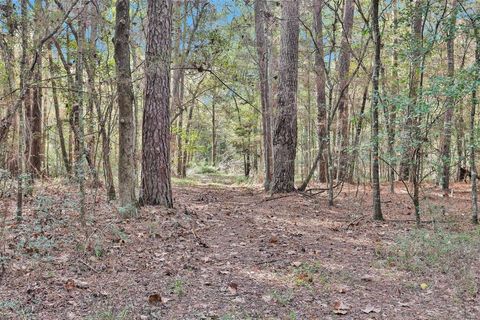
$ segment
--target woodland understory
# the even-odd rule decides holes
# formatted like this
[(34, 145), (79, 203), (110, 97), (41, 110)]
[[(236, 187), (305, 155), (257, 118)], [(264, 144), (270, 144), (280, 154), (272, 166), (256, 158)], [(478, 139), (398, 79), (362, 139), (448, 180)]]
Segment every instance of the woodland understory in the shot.
[(139, 320), (160, 319), (480, 319), (480, 239), (477, 178), (480, 137), (478, 89), (480, 85), (480, 1), (473, 0), (0, 0), (0, 319), (34, 319)]
[[(480, 312), (478, 297), (480, 246), (480, 232), (466, 223), (469, 213), (469, 190), (466, 184), (456, 184), (453, 196), (445, 199), (440, 188), (429, 186), (423, 195), (425, 218), (423, 229), (415, 228), (414, 210), (404, 189), (398, 184), (394, 195), (386, 193), (383, 203), (386, 221), (374, 222), (369, 218), (371, 190), (368, 186), (346, 185), (338, 195), (338, 204), (329, 208), (326, 195), (291, 194), (287, 197), (265, 195), (259, 186), (237, 185), (225, 177), (203, 176), (204, 183), (179, 182), (174, 189), (175, 209), (144, 206), (136, 219), (126, 220), (112, 216), (115, 206), (107, 201), (102, 190), (88, 189), (87, 226), (80, 226), (77, 208), (78, 198), (75, 187), (63, 181), (36, 184), (37, 196), (26, 200), (24, 223), (19, 225), (11, 215), (2, 222), (0, 284), (0, 318), (5, 319), (478, 319)], [(3, 201), (4, 210), (14, 210), (15, 201)]]

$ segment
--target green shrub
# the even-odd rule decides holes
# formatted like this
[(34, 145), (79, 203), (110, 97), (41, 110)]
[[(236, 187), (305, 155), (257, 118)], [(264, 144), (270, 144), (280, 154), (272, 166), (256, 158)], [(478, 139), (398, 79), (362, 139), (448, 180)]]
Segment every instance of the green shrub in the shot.
[(194, 172), (198, 174), (213, 174), (218, 173), (217, 167), (216, 169), (215, 167), (208, 165), (202, 165), (195, 168)]

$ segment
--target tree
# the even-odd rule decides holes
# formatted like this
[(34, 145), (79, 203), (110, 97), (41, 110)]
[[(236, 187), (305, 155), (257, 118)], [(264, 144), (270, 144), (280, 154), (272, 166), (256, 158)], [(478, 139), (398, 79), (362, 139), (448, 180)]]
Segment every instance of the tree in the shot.
[(392, 164), (389, 168), (390, 193), (395, 193), (395, 169), (396, 159), (395, 148), (396, 126), (396, 117), (397, 111), (395, 102), (400, 93), (399, 82), (399, 76), (398, 72), (399, 67), (398, 56), (399, 49), (398, 32), (398, 0), (392, 0), (393, 14), (393, 42), (392, 65), (392, 82), (393, 80), (392, 89), (392, 100), (385, 109), (387, 113), (386, 117), (387, 123), (387, 138), (388, 154)]
[[(41, 84), (42, 78), (42, 52), (38, 56), (34, 76), (35, 85), (32, 91), (32, 102), (29, 123), (31, 139), (30, 140), (31, 145), (29, 147), (28, 169), (31, 175), (37, 177), (40, 175), (42, 168), (42, 159), (43, 155), (42, 144), (42, 92)], [(40, 0), (35, 0), (34, 8), (35, 20), (34, 21), (36, 28), (42, 28), (40, 14), (41, 16), (42, 5)]]
[(411, 28), (413, 41), (412, 54), (412, 58), (410, 62), (408, 102), (407, 118), (406, 123), (406, 131), (408, 129), (409, 137), (405, 154), (402, 165), (403, 170), (400, 176), (404, 181), (411, 175), (413, 190), (412, 200), (415, 207), (415, 215), (417, 226), (420, 225), (420, 203), (419, 194), (420, 190), (421, 174), (422, 144), (420, 132), (420, 126), (421, 114), (419, 108), (419, 92), (421, 89), (421, 77), (423, 77), (421, 68), (424, 57), (423, 49), (422, 26), (422, 0), (413, 0), (411, 8), (413, 12), (411, 19)]
[(328, 127), (326, 92), (325, 88), (326, 84), (326, 74), (324, 58), (323, 30), (322, 11), (324, 4), (324, 0), (315, 0), (313, 7), (313, 27), (314, 33), (312, 36), (315, 48), (316, 99), (317, 109), (317, 125), (318, 151), (317, 155), (307, 176), (298, 190), (303, 191), (305, 190), (316, 169), (318, 168), (319, 172), (320, 181), (324, 180), (325, 173), (324, 170), (326, 162), (325, 149), (326, 144), (329, 138), (327, 129)]
[(119, 112), (119, 164), (118, 162), (119, 203), (121, 207), (135, 206), (136, 198), (135, 187), (136, 183), (135, 162), (135, 124), (133, 106), (134, 95), (133, 91), (130, 61), (130, 0), (118, 0), (116, 4), (115, 48), (117, 96)]
[(470, 157), (469, 162), (471, 173), (471, 197), (472, 207), (471, 222), (475, 225), (479, 223), (478, 218), (478, 205), (477, 182), (478, 179), (476, 165), (476, 158), (475, 154), (477, 149), (476, 146), (475, 135), (476, 131), (475, 122), (476, 111), (478, 106), (478, 93), (477, 88), (480, 81), (480, 30), (478, 16), (471, 16), (462, 4), (462, 7), (469, 19), (472, 26), (475, 43), (475, 58), (473, 72), (473, 86), (471, 92), (470, 132), (469, 146), (470, 152)]
[(170, 166), (170, 117), (169, 113), (170, 99), (170, 71), (172, 16), (172, 0), (148, 0), (147, 11), (147, 37), (145, 69), (146, 82), (145, 87), (145, 96), (143, 122), (142, 148), (142, 174), (141, 203), (148, 205), (162, 205), (169, 208), (173, 207)]
[[(76, 85), (76, 104), (72, 113), (75, 120), (74, 123), (78, 145), (78, 152), (75, 165), (76, 175), (79, 184), (80, 202), (80, 219), (82, 226), (86, 226), (86, 209), (85, 166), (87, 155), (85, 144), (84, 115), (84, 94), (83, 90), (84, 86), (84, 79), (83, 75), (84, 69), (85, 40), (86, 28), (86, 15), (84, 11), (78, 22), (79, 23), (77, 39), (77, 54), (75, 75)], [(82, 1), (84, 8), (88, 5), (88, 0), (84, 0)]]
[(297, 141), (297, 91), (298, 81), (297, 77), (298, 71), (298, 49), (299, 27), (299, 5), (298, 1), (283, 0), (282, 5), (281, 44), (280, 52), (278, 93), (277, 96), (277, 106), (273, 136), (274, 165), (273, 176), (271, 191), (274, 193), (287, 192), (291, 192), (295, 190), (294, 182), (295, 174), (295, 161)]
[(374, 220), (383, 220), (383, 217), (381, 209), (380, 190), (379, 161), (379, 118), (378, 114), (379, 96), (379, 80), (381, 65), (381, 38), (379, 24), (379, 0), (372, 0), (372, 15), (371, 19), (373, 38), (375, 46), (372, 77), (371, 124), (372, 127), (371, 132), (372, 154), (372, 187), (373, 207), (374, 211), (373, 216)]
[(69, 176), (71, 173), (71, 165), (68, 157), (63, 128), (63, 122), (60, 115), (60, 109), (58, 96), (57, 91), (57, 84), (54, 79), (56, 74), (55, 71), (55, 67), (52, 56), (52, 49), (50, 45), (49, 56), (48, 56), (51, 80), (52, 88), (52, 96), (55, 113), (57, 132), (59, 136), (59, 140), (62, 157), (66, 172)]
[[(22, 98), (19, 103), (19, 122), (18, 145), (18, 165), (17, 188), (17, 200), (16, 217), (19, 222), (22, 218), (23, 202), (23, 191), (24, 157), (24, 153), (25, 145), (24, 141), (25, 133), (25, 124), (24, 113), (25, 105)], [(20, 67), (20, 86), (22, 89), (26, 87), (27, 69), (27, 56), (28, 44), (27, 40), (28, 34), (28, 18), (27, 0), (21, 0), (21, 35), (22, 39), (21, 44), (22, 49)], [(6, 118), (8, 120), (8, 114)]]
[[(451, 156), (451, 149), (452, 121), (455, 105), (455, 98), (450, 95), (447, 98), (444, 120), (444, 125), (441, 143), (441, 158), (443, 167), (441, 179), (442, 189), (445, 196), (448, 196), (449, 191)], [(456, 0), (451, 0), (451, 10), (450, 17), (447, 28), (447, 52), (448, 76), (450, 79), (451, 85), (454, 85), (455, 68), (454, 45), (455, 41), (456, 7), (457, 5)]]
[(340, 119), (339, 138), (340, 157), (337, 175), (340, 180), (342, 180), (348, 175), (348, 154), (347, 150), (349, 143), (349, 111), (347, 98), (348, 96), (350, 63), (351, 53), (352, 25), (353, 26), (354, 11), (353, 0), (345, 0), (344, 7), (342, 41), (341, 39), (338, 74), (339, 82), (339, 87), (338, 100), (339, 98), (338, 110)]
[[(423, 44), (422, 29), (422, 9), (421, 0), (411, 0), (409, 9), (413, 12), (411, 19), (411, 40), (412, 45), (409, 62), (410, 63), (409, 78), (409, 89), (408, 96), (409, 100), (406, 113), (405, 125), (403, 133), (403, 152), (400, 165), (399, 179), (404, 181), (408, 180), (411, 172), (412, 160), (414, 158), (415, 148), (418, 141), (414, 140), (411, 140), (415, 138), (414, 132), (419, 128), (416, 128), (414, 121), (416, 117), (414, 110), (417, 102), (418, 91), (418, 87), (420, 80), (420, 71), (422, 59), (422, 48)], [(415, 175), (415, 171), (411, 176)]]
[(316, 46), (315, 55), (316, 92), (317, 114), (318, 137), (319, 153), (321, 156), (319, 163), (319, 175), (321, 179), (326, 175), (324, 171), (326, 160), (325, 151), (324, 151), (326, 143), (328, 139), (327, 124), (327, 112), (326, 89), (325, 90), (326, 82), (326, 74), (324, 58), (325, 55), (324, 50), (322, 11), (324, 4), (324, 0), (315, 0), (313, 8), (314, 8), (314, 26)]
[(264, 186), (265, 190), (270, 190), (270, 185), (272, 177), (272, 147), (271, 124), (271, 112), (269, 86), (269, 71), (267, 33), (266, 24), (265, 20), (268, 13), (266, 2), (265, 0), (257, 0), (255, 3), (255, 25), (256, 43), (258, 58), (258, 63), (260, 86), (260, 91), (262, 110), (262, 124), (264, 156), (265, 176)]

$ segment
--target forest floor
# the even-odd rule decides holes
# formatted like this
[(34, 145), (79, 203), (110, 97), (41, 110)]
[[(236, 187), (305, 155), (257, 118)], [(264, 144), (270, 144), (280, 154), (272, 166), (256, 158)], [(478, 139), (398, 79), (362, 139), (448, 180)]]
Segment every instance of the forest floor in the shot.
[(174, 190), (176, 209), (167, 210), (156, 207), (142, 208), (137, 219), (121, 220), (114, 205), (106, 201), (103, 190), (89, 189), (87, 228), (80, 227), (76, 186), (59, 181), (39, 182), (34, 189), (34, 197), (27, 198), (23, 224), (14, 221), (15, 203), (12, 197), (3, 200), (6, 219), (0, 221), (0, 319), (168, 319), (476, 319), (480, 319), (479, 283), (480, 269), (480, 230), (470, 225), (470, 194), (468, 184), (455, 184), (452, 197), (443, 198), (438, 188), (425, 186), (422, 196), (423, 226), (417, 230), (414, 221), (413, 206), (402, 186), (398, 184), (395, 195), (389, 194), (387, 187), (381, 192), (385, 222), (373, 222), (369, 187), (344, 185), (332, 208), (328, 206), (326, 194), (308, 196), (298, 193), (287, 196), (266, 194), (257, 186), (237, 186), (234, 179), (211, 179), (207, 177), (194, 183), (177, 181)]

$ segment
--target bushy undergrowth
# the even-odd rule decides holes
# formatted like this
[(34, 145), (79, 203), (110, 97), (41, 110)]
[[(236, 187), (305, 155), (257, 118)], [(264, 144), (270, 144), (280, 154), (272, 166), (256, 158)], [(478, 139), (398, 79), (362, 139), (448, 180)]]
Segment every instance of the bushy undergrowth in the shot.
[(211, 174), (218, 173), (217, 167), (216, 169), (215, 167), (208, 165), (201, 165), (197, 167), (192, 171), (197, 174)]
[(455, 292), (461, 296), (467, 296), (471, 297), (476, 295), (478, 290), (478, 285), (475, 274), (478, 267), (477, 265), (480, 258), (480, 229), (467, 232), (453, 232), (442, 229), (434, 230), (420, 229), (410, 231), (410, 232), (397, 238), (396, 242), (386, 250), (386, 260), (389, 265), (411, 273), (418, 276), (429, 277), (433, 280), (436, 275), (442, 275), (449, 279), (454, 286)]

